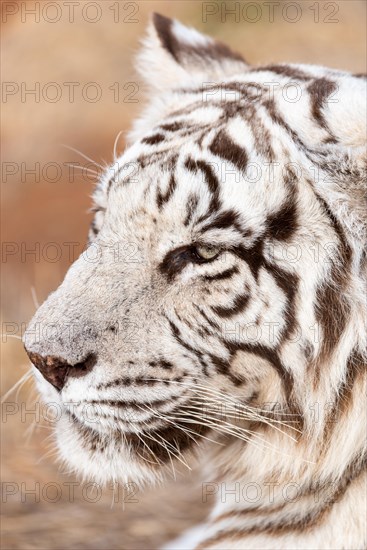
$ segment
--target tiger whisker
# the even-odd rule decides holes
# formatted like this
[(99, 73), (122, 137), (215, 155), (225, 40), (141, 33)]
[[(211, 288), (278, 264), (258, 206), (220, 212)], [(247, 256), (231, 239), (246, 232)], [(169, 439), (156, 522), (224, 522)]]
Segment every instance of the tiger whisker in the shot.
[(37, 310), (40, 306), (36, 291), (34, 286), (31, 286), (31, 293), (34, 307), (35, 307)]
[(156, 442), (157, 443), (165, 449), (169, 458), (171, 466), (173, 479), (176, 480), (176, 470), (175, 470), (172, 458), (172, 453), (167, 446), (166, 441), (160, 436), (158, 437), (162, 440), (160, 441), (159, 441), (153, 437), (151, 433), (149, 433), (149, 439)]
[[(249, 412), (247, 411), (240, 411), (237, 407), (231, 409), (228, 407), (228, 403), (224, 403), (226, 407), (224, 414), (227, 416), (234, 418), (241, 418), (246, 420), (251, 421), (257, 420), (272, 427), (287, 437), (288, 437), (294, 441), (297, 441), (293, 436), (282, 430), (274, 424), (279, 424), (298, 432), (300, 431), (292, 426), (291, 426), (276, 419), (269, 419), (263, 416), (259, 415), (254, 411)], [(222, 405), (223, 403), (214, 401), (211, 397), (207, 398), (206, 396), (206, 401), (217, 403)], [(202, 407), (205, 404), (201, 403)]]
[(165, 444), (165, 443), (162, 437), (162, 444), (166, 450), (170, 461), (172, 472), (173, 479), (176, 480), (176, 473), (173, 462), (172, 458), (172, 454), (171, 453)]
[[(254, 432), (246, 430), (244, 431), (251, 434), (251, 437), (242, 434), (243, 428), (238, 426), (229, 424), (230, 428), (222, 424), (218, 424), (217, 420), (214, 416), (213, 419), (206, 418), (205, 421), (213, 421), (217, 423), (211, 424), (220, 432), (227, 433), (245, 441), (250, 442), (256, 447), (259, 447), (253, 442), (253, 437), (256, 437), (262, 441), (262, 448), (264, 448), (290, 458), (293, 458), (291, 454), (285, 453), (274, 446), (270, 444), (264, 440)], [(196, 422), (194, 418), (204, 425), (201, 419), (193, 413), (191, 422)], [(307, 463), (314, 464), (314, 462), (305, 459), (301, 459), (302, 461)], [(189, 421), (191, 420), (183, 418), (182, 422)], [(240, 433), (236, 433), (237, 429)]]
[[(149, 460), (145, 457), (142, 456), (139, 452), (135, 450), (136, 454), (144, 461), (150, 464), (157, 465), (159, 465), (159, 463), (155, 461), (155, 462)], [(150, 450), (146, 443), (142, 441), (138, 434), (136, 434), (142, 442), (147, 449)]]
[[(228, 424), (229, 425), (218, 424), (217, 419), (215, 418), (209, 419), (205, 419), (205, 423), (202, 421), (200, 421), (200, 417), (196, 417), (192, 415), (195, 419), (195, 420), (204, 425), (206, 425), (216, 430), (221, 433), (229, 435), (246, 442), (261, 450), (268, 449), (266, 450), (278, 452), (283, 455), (286, 455), (284, 453), (264, 440), (255, 433), (250, 431), (241, 429), (237, 426)], [(260, 441), (254, 441), (254, 437)]]
[(81, 170), (96, 177), (100, 177), (100, 174), (92, 169), (85, 166), (76, 165), (76, 164), (70, 162), (66, 162), (65, 164), (70, 167)]
[[(267, 442), (260, 436), (254, 432), (252, 431), (237, 425), (221, 420), (220, 420), (220, 424), (218, 424), (218, 420), (219, 420), (216, 416), (210, 416), (206, 415), (204, 420), (212, 421), (216, 422), (219, 427), (229, 428), (230, 430), (234, 430), (235, 432), (239, 431), (240, 433), (249, 434), (252, 436), (250, 437), (255, 437), (263, 442), (267, 444)], [(196, 418), (196, 411), (193, 410), (188, 407), (192, 415), (194, 413)], [(200, 415), (199, 418), (201, 418)]]
[(187, 429), (172, 420), (173, 417), (170, 416), (165, 414), (164, 415), (158, 412), (151, 409), (151, 411), (155, 416), (159, 416), (162, 420), (167, 421), (171, 423), (188, 435), (193, 434), (192, 440), (193, 438), (198, 436), (211, 442), (217, 444), (222, 445), (221, 443), (196, 432)]
[[(140, 433), (136, 432), (135, 433), (139, 439), (148, 450), (149, 453), (153, 455), (156, 460), (156, 462), (155, 463), (147, 460), (146, 458), (145, 460), (150, 463), (153, 464), (159, 465), (159, 463), (162, 464), (162, 460), (161, 462), (156, 455), (148, 446), (139, 434)], [(144, 421), (144, 425), (147, 426), (149, 425)], [(145, 458), (140, 455), (142, 459), (144, 459)]]
[(123, 130), (119, 131), (116, 137), (114, 143), (113, 152), (113, 156), (115, 163), (117, 160), (117, 147), (119, 139), (123, 132)]
[[(219, 391), (203, 386), (199, 384), (191, 385), (187, 383), (172, 381), (173, 384), (176, 383), (190, 388), (192, 392), (205, 397), (206, 401), (211, 399), (214, 403), (215, 402), (212, 396), (224, 398), (224, 402), (219, 400), (216, 402), (227, 406), (232, 403), (236, 406), (235, 412), (245, 418), (252, 421), (257, 420), (272, 427), (284, 435), (296, 441), (293, 437), (273, 424), (278, 424), (294, 431), (301, 433), (299, 429), (277, 419), (269, 419), (260, 414), (259, 411), (269, 414), (269, 412), (261, 409), (256, 409), (249, 407)], [(239, 411), (240, 408), (245, 409), (244, 411)]]
[(100, 168), (104, 171), (105, 169), (105, 167), (98, 163), (88, 156), (77, 149), (73, 147), (69, 146), (65, 144), (62, 144), (63, 147), (75, 152), (84, 158), (92, 163), (96, 166)]
[[(169, 445), (171, 448), (173, 447), (174, 451), (173, 451), (175, 456), (182, 464), (190, 470), (192, 470), (191, 469), (187, 463), (182, 459), (180, 458), (180, 454), (182, 457), (182, 455), (179, 450), (179, 449), (174, 447), (168, 441), (164, 440), (165, 444)], [(145, 404), (144, 407), (146, 407), (149, 409), (150, 409), (148, 405)], [(163, 438), (156, 433), (156, 435), (162, 439), (163, 441)], [(151, 432), (148, 432), (150, 437), (151, 436), (152, 436)], [(176, 451), (179, 453), (178, 455), (174, 452)], [(151, 412), (155, 412), (153, 411), (151, 410)]]
[(183, 460), (182, 455), (177, 447), (175, 447), (169, 442), (163, 438), (163, 437), (156, 433), (156, 434), (159, 438), (162, 441), (160, 442), (157, 440), (152, 436), (151, 432), (148, 432), (149, 436), (149, 438), (156, 442), (165, 448), (168, 452), (169, 454), (169, 449), (167, 448), (167, 444), (172, 450), (173, 456), (179, 460), (184, 466), (190, 470), (192, 470), (191, 469), (184, 459)]
[[(202, 389), (205, 393), (209, 392), (213, 394), (217, 394), (221, 396), (227, 401), (233, 402), (235, 405), (248, 410), (252, 412), (250, 413), (257, 412), (263, 412), (267, 414), (269, 414), (270, 410), (261, 409), (257, 408), (255, 409), (252, 407), (241, 402), (213, 387), (209, 388), (200, 384), (201, 383), (197, 383), (195, 388)], [(298, 416), (293, 413), (290, 413), (287, 415), (292, 416)], [(286, 413), (281, 413), (280, 411), (280, 414), (288, 414)]]
[(58, 449), (52, 448), (54, 449), (51, 449), (45, 453), (37, 460), (36, 465), (38, 465), (46, 458), (54, 457), (58, 455), (59, 452)]
[(0, 403), (3, 404), (9, 396), (14, 391), (17, 389), (16, 400), (19, 393), (19, 392), (23, 386), (28, 380), (31, 376), (32, 374), (32, 370), (29, 370), (7, 391), (1, 399)]
[[(247, 442), (250, 442), (250, 437), (242, 434), (241, 435), (237, 434), (234, 430), (231, 430), (226, 427), (218, 425), (214, 418), (213, 421), (209, 419), (205, 419), (205, 421), (201, 418), (193, 414), (191, 419), (187, 418), (182, 419), (177, 417), (177, 420), (181, 420), (183, 422), (199, 424), (206, 427), (213, 429), (225, 434), (234, 436), (238, 438)], [(257, 444), (253, 442), (254, 446), (257, 447)]]
[[(217, 388), (204, 386), (199, 383), (198, 384), (196, 380), (190, 379), (194, 381), (195, 385), (192, 389), (202, 389), (206, 393), (210, 393), (219, 395), (226, 400), (230, 400), (238, 406), (246, 408), (252, 412), (255, 410), (254, 408), (239, 401), (219, 390)], [(267, 414), (270, 412), (273, 414), (280, 414), (288, 416), (297, 416), (297, 414), (293, 413), (286, 412), (282, 410), (278, 410), (270, 411), (265, 409), (255, 408), (259, 412), (263, 412)], [(170, 383), (175, 384), (184, 385), (188, 385), (188, 382), (177, 381), (173, 380), (169, 380)], [(162, 381), (167, 381), (167, 379), (151, 378), (145, 378), (145, 380)]]
[[(215, 444), (217, 444), (221, 446), (225, 446), (223, 444), (215, 440), (203, 435), (193, 431), (194, 430), (188, 430), (188, 432), (192, 433), (195, 437), (199, 436), (199, 437)], [(180, 429), (186, 433), (187, 429), (184, 428), (178, 424), (171, 422), (175, 425)], [(163, 416), (164, 420), (171, 420), (175, 418), (176, 417), (167, 416)]]
[[(166, 443), (167, 443), (163, 438), (159, 438), (163, 441), (161, 442), (157, 441), (152, 435), (149, 431), (149, 438), (165, 448), (169, 457), (171, 465), (173, 478), (176, 480), (176, 472), (173, 464), (172, 457), (171, 453), (167, 447)], [(147, 408), (147, 406), (143, 407), (140, 407), (138, 408), (144, 412), (144, 408)], [(148, 425), (145, 421), (144, 424)]]

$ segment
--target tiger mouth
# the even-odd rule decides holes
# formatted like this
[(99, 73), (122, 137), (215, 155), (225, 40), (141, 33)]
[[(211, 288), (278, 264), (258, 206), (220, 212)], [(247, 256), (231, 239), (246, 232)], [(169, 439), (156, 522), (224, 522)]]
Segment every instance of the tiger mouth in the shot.
[(135, 459), (157, 466), (161, 466), (174, 459), (180, 460), (182, 453), (193, 449), (197, 442), (211, 430), (208, 426), (199, 423), (182, 409), (177, 408), (176, 419), (173, 423), (169, 418), (170, 414), (166, 420), (161, 414), (161, 425), (155, 426), (145, 426), (129, 432), (118, 427), (108, 432), (101, 432), (86, 424), (73, 413), (67, 410), (67, 415), (75, 428), (82, 437), (84, 446), (93, 453), (104, 453), (112, 444), (112, 448), (127, 448)]
[(121, 399), (119, 400), (107, 399), (72, 401), (63, 404), (68, 413), (77, 419), (84, 425), (90, 427), (95, 431), (104, 432), (106, 427), (108, 432), (114, 431), (116, 424), (123, 433), (140, 431), (149, 424), (150, 427), (155, 426), (160, 426), (163, 422), (167, 422), (167, 416), (175, 416), (181, 413), (181, 407), (188, 407), (193, 398), (191, 388), (187, 388), (178, 395), (175, 395), (165, 400), (158, 396), (154, 399), (147, 401), (139, 401), (135, 399)]

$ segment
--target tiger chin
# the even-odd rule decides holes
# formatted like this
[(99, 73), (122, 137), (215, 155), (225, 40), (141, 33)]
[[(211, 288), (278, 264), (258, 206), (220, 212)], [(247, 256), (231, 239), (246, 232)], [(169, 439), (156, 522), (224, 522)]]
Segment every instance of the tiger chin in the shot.
[[(207, 467), (204, 483), (214, 482), (217, 502), (206, 523), (173, 543), (168, 548), (359, 549), (365, 548), (366, 400), (365, 254), (366, 106), (366, 79), (362, 76), (316, 66), (281, 64), (253, 67), (226, 45), (155, 13), (136, 63), (146, 85), (147, 107), (135, 123), (126, 150), (101, 177), (94, 194), (94, 217), (86, 250), (71, 267), (61, 285), (36, 312), (23, 338), (42, 397), (60, 408), (54, 431), (62, 459), (80, 475), (102, 482), (117, 480), (152, 484), (163, 478), (168, 469), (191, 464), (198, 454)], [(243, 490), (253, 484), (257, 498)]]

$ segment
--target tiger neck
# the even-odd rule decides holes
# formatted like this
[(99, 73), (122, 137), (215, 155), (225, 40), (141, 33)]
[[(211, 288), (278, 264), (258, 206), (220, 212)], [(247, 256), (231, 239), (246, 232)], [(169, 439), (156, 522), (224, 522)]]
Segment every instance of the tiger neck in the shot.
[[(366, 362), (355, 346), (352, 350), (345, 350), (344, 355), (338, 349), (339, 361), (335, 359), (319, 368), (324, 375), (316, 385), (313, 371), (306, 369), (308, 380), (295, 381), (295, 396), (299, 396), (296, 404), (303, 414), (301, 434), (280, 424), (272, 427), (267, 424), (259, 425), (248, 443), (234, 440), (219, 451), (217, 457), (214, 484), (203, 484), (203, 499), (210, 494), (215, 494), (216, 502), (211, 518), (213, 529), (221, 529), (235, 511), (240, 519), (241, 528), (250, 530), (261, 524), (264, 529), (282, 529), (284, 533), (293, 529), (310, 526), (323, 518), (327, 523), (334, 502), (345, 502), (346, 508), (351, 498), (357, 503), (364, 499), (361, 489), (361, 480), (366, 471), (366, 435), (365, 430), (367, 373)], [(303, 387), (309, 387), (310, 391), (298, 391)], [(337, 384), (331, 385), (329, 379), (337, 380)]]

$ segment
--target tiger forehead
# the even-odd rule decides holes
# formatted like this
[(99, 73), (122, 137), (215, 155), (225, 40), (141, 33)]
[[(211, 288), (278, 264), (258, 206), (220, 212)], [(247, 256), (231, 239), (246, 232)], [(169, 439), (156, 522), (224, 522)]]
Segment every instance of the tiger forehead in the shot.
[[(258, 235), (270, 212), (279, 211), (286, 200), (291, 203), (298, 189), (298, 177), (293, 168), (283, 165), (288, 156), (283, 148), (283, 163), (275, 162), (271, 167), (263, 163), (250, 148), (238, 143), (227, 125), (222, 125), (219, 131), (207, 136), (210, 142), (201, 146), (187, 137), (184, 145), (178, 148), (172, 140), (170, 149), (160, 147), (162, 143), (143, 145), (151, 150), (141, 155), (141, 143), (135, 143), (120, 159), (120, 178), (116, 177), (108, 187), (108, 204), (109, 216), (115, 220), (115, 228), (122, 222), (125, 227), (142, 226), (156, 226), (155, 231), (163, 227), (172, 230), (192, 228), (199, 230), (236, 228), (246, 239), (256, 226)], [(269, 148), (264, 140), (262, 147), (269, 153)]]
[[(167, 96), (167, 111), (161, 121), (154, 121), (151, 132), (142, 138), (140, 144), (154, 147), (155, 154), (169, 151), (173, 141), (176, 144), (183, 143), (190, 137), (201, 146), (207, 135), (217, 131), (223, 134), (234, 118), (242, 122), (242, 128), (252, 134), (257, 150), (266, 160), (274, 161), (274, 151), (271, 145), (269, 128), (275, 123), (286, 131), (278, 134), (278, 138), (290, 142), (294, 136), (289, 135), (287, 140), (286, 134), (289, 130), (286, 116), (281, 115), (279, 108), (285, 103), (292, 118), (301, 118), (305, 124), (303, 111), (311, 104), (314, 120), (309, 129), (316, 135), (321, 129), (322, 138), (330, 143), (334, 140), (323, 118), (321, 109), (330, 95), (337, 91), (337, 85), (334, 79), (316, 77), (291, 66), (270, 65), (253, 70), (244, 75), (218, 83), (204, 83), (200, 86), (196, 87), (178, 89)], [(139, 160), (143, 163), (150, 162), (153, 149), (142, 154)], [(297, 90), (297, 101), (288, 100), (290, 85)], [(171, 103), (175, 108), (170, 108)]]

